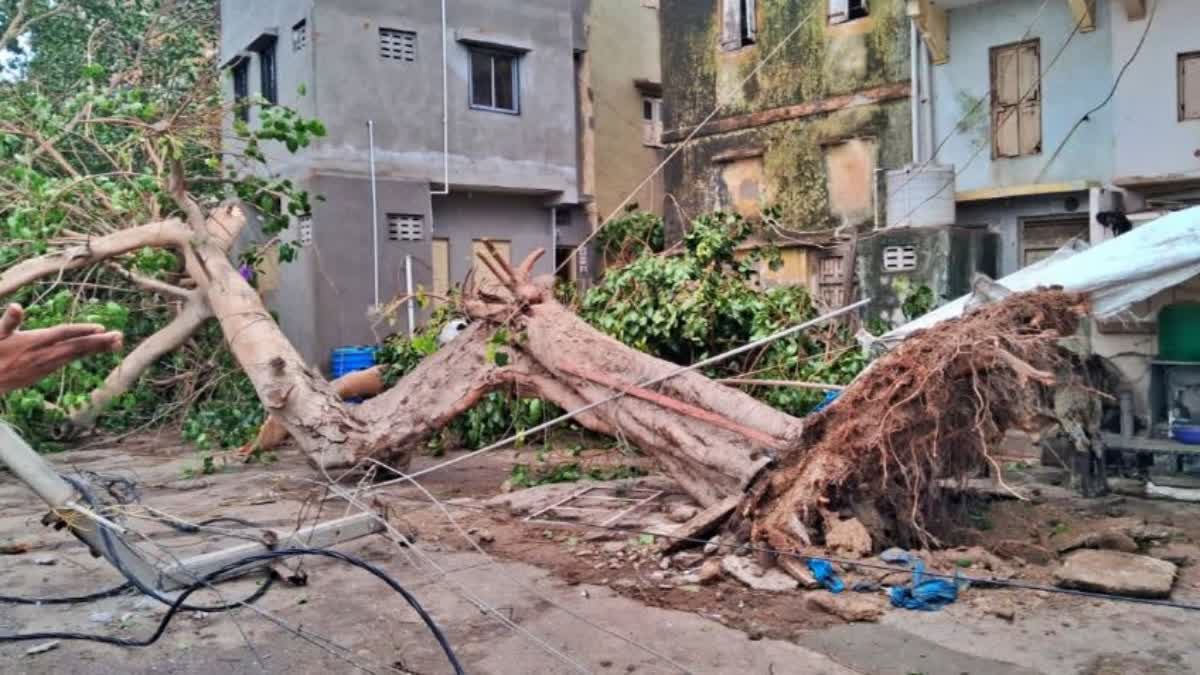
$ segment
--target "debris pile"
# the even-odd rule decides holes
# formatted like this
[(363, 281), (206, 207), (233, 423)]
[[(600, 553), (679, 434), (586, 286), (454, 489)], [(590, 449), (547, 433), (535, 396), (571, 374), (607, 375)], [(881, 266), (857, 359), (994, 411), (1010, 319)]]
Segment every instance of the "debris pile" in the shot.
[(985, 467), (999, 468), (989, 453), (1009, 428), (1027, 427), (1038, 417), (1045, 390), (1058, 373), (1071, 372), (1070, 355), (1056, 340), (1072, 335), (1087, 307), (1083, 296), (1053, 289), (1020, 293), (914, 335), (878, 361), (843, 392), (837, 404), (809, 418), (799, 447), (783, 454), (778, 467), (738, 509), (734, 521), (751, 522), (753, 539), (777, 550), (798, 551), (844, 537), (846, 516), (855, 517), (875, 538), (875, 548), (883, 543), (927, 546), (939, 544), (926, 521), (937, 505), (939, 479), (966, 479)]

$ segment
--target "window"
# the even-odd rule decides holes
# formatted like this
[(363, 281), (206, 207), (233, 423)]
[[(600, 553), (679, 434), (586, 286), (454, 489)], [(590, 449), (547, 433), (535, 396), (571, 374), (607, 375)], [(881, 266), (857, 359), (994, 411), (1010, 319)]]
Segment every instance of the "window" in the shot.
[(726, 51), (738, 49), (756, 42), (757, 23), (756, 14), (756, 6), (757, 0), (722, 0), (722, 25), (721, 48)]
[(234, 111), (237, 119), (243, 122), (249, 122), (249, 108), (247, 102), (249, 95), (249, 63), (247, 58), (241, 57), (232, 66), (234, 97)]
[(299, 52), (305, 49), (307, 45), (307, 27), (306, 20), (301, 20), (292, 27), (292, 48), (293, 52)]
[(894, 272), (915, 270), (917, 266), (917, 260), (915, 246), (886, 246), (883, 251), (883, 270), (886, 272)]
[(662, 147), (661, 137), (663, 132), (662, 113), (662, 98), (646, 96), (643, 100), (643, 109), (642, 113), (643, 123), (643, 145), (655, 147)]
[(1040, 154), (1042, 144), (1040, 46), (1037, 40), (992, 48), (990, 53), (991, 69), (991, 102), (993, 158), (1006, 158)]
[(1178, 55), (1179, 121), (1200, 119), (1200, 51)]
[(470, 48), (471, 69), (470, 92), (470, 103), (473, 108), (517, 114), (519, 110), (519, 93), (518, 56), (513, 53), (490, 49)]
[(855, 138), (823, 146), (830, 213), (844, 224), (859, 224), (869, 222), (874, 216), (875, 170), (878, 152), (876, 140), (868, 138)]
[(869, 12), (868, 5), (868, 0), (829, 0), (828, 11), (828, 19), (830, 24), (838, 24), (843, 23), (868, 16)]
[(379, 28), (379, 36), (380, 56), (384, 59), (406, 62), (414, 62), (416, 58), (416, 47), (417, 33), (410, 31), (399, 30), (384, 28)]
[(392, 241), (417, 241), (423, 239), (423, 216), (410, 214), (387, 214), (387, 240)]
[(1084, 217), (1072, 219), (1034, 219), (1023, 221), (1021, 228), (1021, 251), (1022, 257), (1021, 266), (1025, 267), (1048, 257), (1074, 238), (1088, 239), (1089, 233), (1089, 219)]
[(298, 241), (302, 247), (311, 245), (313, 241), (313, 227), (311, 217), (303, 217), (298, 222)]
[(260, 94), (270, 104), (276, 104), (278, 100), (277, 91), (276, 52), (277, 40), (275, 34), (263, 33), (250, 45), (249, 50), (256, 53), (258, 57), (260, 72)]

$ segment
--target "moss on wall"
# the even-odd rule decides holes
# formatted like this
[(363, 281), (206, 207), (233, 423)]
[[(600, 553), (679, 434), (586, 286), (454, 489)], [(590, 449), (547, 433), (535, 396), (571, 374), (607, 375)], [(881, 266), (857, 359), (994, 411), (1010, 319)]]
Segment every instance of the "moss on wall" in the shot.
[[(667, 129), (696, 125), (718, 104), (718, 92), (725, 106), (719, 117), (751, 113), (822, 99), (908, 79), (908, 30), (902, 0), (873, 1), (871, 17), (832, 27), (824, 19), (828, 0), (758, 0), (758, 44), (732, 52), (721, 51), (719, 44), (719, 0), (661, 0), (662, 49)], [(695, 139), (666, 170), (665, 185), (689, 216), (720, 206), (723, 187), (719, 167), (710, 158), (724, 151), (755, 146), (763, 147), (764, 194), (771, 203), (780, 206), (788, 225), (796, 229), (820, 229), (840, 224), (830, 213), (823, 145), (855, 137), (874, 137), (878, 147), (877, 167), (896, 168), (910, 161), (911, 137), (908, 100), (898, 100)], [(677, 209), (668, 208), (668, 236), (678, 236), (682, 226)], [(786, 39), (785, 43), (754, 78), (741, 85), (756, 66)]]

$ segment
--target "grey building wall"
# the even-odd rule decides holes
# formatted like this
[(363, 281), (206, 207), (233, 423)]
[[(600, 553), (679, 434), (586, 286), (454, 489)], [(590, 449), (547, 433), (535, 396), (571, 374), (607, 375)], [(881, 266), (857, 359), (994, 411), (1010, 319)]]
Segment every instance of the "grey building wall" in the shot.
[[(484, 237), (511, 241), (515, 261), (537, 246), (552, 248), (551, 209), (570, 209), (572, 223), (557, 229), (561, 245), (580, 242), (587, 233), (586, 220), (579, 215), (579, 154), (575, 51), (586, 46), (586, 0), (527, 0), (499, 3), (488, 0), (447, 0), (446, 58), (450, 196), (432, 197), (430, 191), (444, 180), (441, 3), (431, 0), (222, 0), (221, 62), (249, 57), (250, 94), (261, 93), (258, 57), (246, 49), (261, 34), (275, 34), (278, 102), (324, 122), (329, 134), (296, 154), (268, 147), (269, 173), (289, 177), (325, 201), (313, 201), (312, 243), (301, 250), (297, 261), (272, 268), (263, 293), (290, 338), (310, 362), (326, 367), (330, 347), (376, 342), (388, 333), (409, 329), (403, 308), (395, 325), (373, 325), (367, 311), (375, 304), (367, 120), (374, 120), (379, 225), (380, 301), (384, 303), (405, 292), (405, 255), (413, 255), (413, 285), (432, 287), (431, 241), (435, 235), (451, 238), (451, 283), (460, 283), (470, 265), (471, 241)], [(473, 109), (469, 106), (470, 46), (479, 42), (519, 50), (519, 115)], [(416, 59), (408, 61), (381, 58), (379, 30), (383, 28), (416, 32)], [(388, 213), (422, 214), (426, 229), (420, 242), (392, 242), (385, 236)], [(293, 30), (299, 21), (305, 21), (304, 46), (293, 46)], [(551, 271), (553, 251), (538, 266), (539, 273)], [(225, 77), (226, 97), (232, 98), (232, 77)]]
[[(567, 204), (578, 201), (577, 143), (572, 4), (554, 0), (524, 0), (519, 3), (498, 3), (485, 0), (448, 0), (447, 5), (447, 40), (450, 173), (453, 186), (527, 191), (553, 195)], [(319, 0), (313, 13), (317, 115), (326, 121), (330, 135), (317, 143), (304, 162), (323, 171), (359, 171), (366, 158), (365, 122), (372, 118), (376, 125), (377, 166), (380, 175), (441, 182), (443, 175), (441, 8), (438, 2), (371, 0), (336, 2)], [(519, 60), (519, 115), (475, 109), (469, 106), (470, 65), (468, 39), (524, 51)], [(416, 32), (417, 56), (413, 63), (380, 58), (379, 28)]]

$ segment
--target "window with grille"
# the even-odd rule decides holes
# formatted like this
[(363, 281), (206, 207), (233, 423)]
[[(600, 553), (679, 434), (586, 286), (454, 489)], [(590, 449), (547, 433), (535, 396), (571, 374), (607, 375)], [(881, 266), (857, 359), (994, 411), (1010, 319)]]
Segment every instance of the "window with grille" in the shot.
[(414, 241), (423, 239), (423, 216), (410, 214), (387, 214), (387, 237), (389, 241)]
[(416, 58), (416, 46), (417, 34), (413, 31), (379, 28), (380, 56), (385, 59), (406, 62), (414, 62)]
[(916, 251), (914, 246), (889, 246), (884, 248), (883, 255), (883, 268), (885, 272), (895, 272), (912, 270), (916, 269), (917, 263)]
[(1038, 39), (1015, 44), (992, 48), (990, 52), (991, 64), (991, 98), (993, 158), (1017, 157), (1040, 154), (1042, 146), (1040, 44)]
[(301, 246), (308, 246), (312, 244), (313, 240), (313, 226), (311, 218), (306, 217), (299, 220), (298, 225), (298, 241)]
[(292, 27), (292, 48), (295, 53), (303, 50), (307, 47), (307, 25), (306, 20), (301, 20)]

